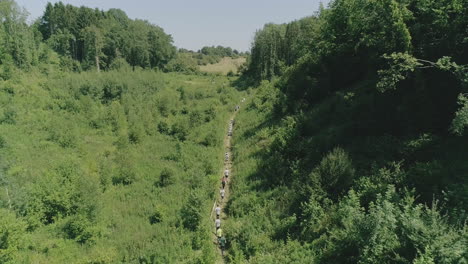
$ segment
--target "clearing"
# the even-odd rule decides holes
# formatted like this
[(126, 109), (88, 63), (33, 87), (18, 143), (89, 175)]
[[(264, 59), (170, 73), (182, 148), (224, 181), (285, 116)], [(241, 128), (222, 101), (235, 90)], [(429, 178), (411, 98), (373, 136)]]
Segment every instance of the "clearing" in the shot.
[(246, 58), (245, 57), (241, 57), (233, 59), (234, 58), (228, 57), (224, 57), (221, 61), (215, 64), (211, 64), (200, 66), (200, 71), (204, 72), (215, 73), (220, 73), (224, 75), (228, 75), (226, 74), (231, 71), (236, 74), (238, 70), (238, 67), (245, 63), (246, 62)]

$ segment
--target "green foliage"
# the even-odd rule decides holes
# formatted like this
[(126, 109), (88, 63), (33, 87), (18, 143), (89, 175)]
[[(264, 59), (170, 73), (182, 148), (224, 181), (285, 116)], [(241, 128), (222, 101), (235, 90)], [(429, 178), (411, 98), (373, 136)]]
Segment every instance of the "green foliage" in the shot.
[(339, 148), (335, 148), (329, 153), (324, 157), (317, 167), (313, 170), (309, 176), (311, 182), (320, 182), (320, 186), (324, 189), (330, 194), (335, 197), (348, 189), (351, 185), (355, 174), (355, 170), (352, 165), (351, 161), (347, 154), (343, 149)]
[(197, 231), (200, 226), (202, 218), (202, 213), (201, 209), (203, 204), (200, 195), (196, 192), (191, 192), (189, 196), (188, 200), (182, 208), (180, 212), (183, 227), (191, 231)]
[(191, 73), (195, 73), (198, 72), (198, 66), (196, 62), (189, 54), (179, 53), (178, 55), (165, 66), (165, 70), (171, 72)]
[(72, 59), (82, 64), (84, 69), (113, 69), (125, 67), (126, 62), (132, 66), (145, 68), (149, 67), (163, 69), (166, 64), (175, 56), (176, 50), (172, 43), (172, 37), (164, 32), (163, 29), (146, 21), (129, 19), (127, 15), (121, 10), (113, 9), (106, 11), (84, 7), (77, 7), (59, 2), (54, 4), (48, 3), (44, 13), (35, 26), (52, 49), (66, 58)]
[(455, 117), (452, 122), (452, 124), (450, 128), (451, 131), (458, 135), (462, 135), (465, 129), (468, 125), (468, 99), (467, 97), (463, 95), (459, 95), (458, 99), (458, 103), (460, 107), (460, 109), (455, 113)]
[(163, 213), (157, 208), (155, 208), (153, 213), (149, 216), (149, 220), (150, 224), (154, 224), (159, 223), (163, 221), (164, 217)]
[(80, 215), (73, 217), (66, 222), (63, 228), (63, 231), (69, 239), (73, 239), (80, 243), (86, 243), (92, 241), (94, 234), (93, 235), (93, 230), (91, 230), (89, 221), (87, 219)]
[(389, 55), (384, 54), (384, 59), (391, 61), (389, 69), (385, 70), (379, 70), (379, 74), (380, 80), (377, 84), (377, 89), (382, 92), (391, 89), (396, 89), (396, 84), (400, 81), (405, 79), (408, 73), (414, 71), (416, 67), (421, 66), (417, 59), (408, 54), (400, 53), (393, 53)]
[[(4, 144), (1, 149), (0, 208), (9, 212), (1, 214), (0, 221), (5, 220), (10, 231), (8, 237), (0, 235), (9, 241), (5, 256), (0, 262), (21, 263), (37, 262), (58, 263), (103, 263), (130, 262), (177, 263), (191, 258), (210, 263), (215, 259), (215, 247), (206, 228), (211, 227), (208, 220), (210, 205), (205, 202), (213, 199), (219, 157), (223, 151), (221, 142), (231, 108), (220, 103), (221, 96), (229, 101), (238, 100), (242, 95), (232, 87), (225, 86), (223, 94), (218, 93), (216, 83), (227, 83), (226, 77), (191, 76), (147, 71), (86, 72), (78, 73), (58, 72), (53, 69), (46, 74), (34, 71), (24, 74), (19, 70), (14, 80), (3, 81), (0, 91), (0, 103), (3, 107), (0, 113), (0, 130)], [(197, 189), (195, 196), (190, 199), (183, 194), (190, 193), (192, 189)], [(158, 124), (166, 124), (167, 131), (158, 131)], [(211, 138), (206, 144), (202, 144), (208, 134)], [(192, 213), (197, 219), (190, 219)]]
[(48, 129), (50, 134), (48, 139), (58, 144), (62, 147), (67, 148), (72, 148), (77, 146), (78, 142), (77, 129), (76, 124), (68, 120), (61, 120), (59, 119), (51, 121), (50, 129)]
[(14, 213), (6, 209), (0, 208), (0, 263), (14, 263), (15, 258), (20, 254), (19, 251), (22, 245), (22, 241), (25, 234), (25, 224), (20, 220), (16, 218)]
[(169, 168), (164, 168), (161, 172), (159, 176), (159, 181), (158, 185), (162, 187), (165, 187), (173, 184), (174, 182), (174, 171)]
[(2, 75), (5, 80), (11, 78), (12, 62), (21, 69), (29, 69), (29, 67), (37, 62), (37, 54), (34, 52), (38, 45), (34, 38), (33, 32), (26, 24), (27, 15), (26, 11), (21, 8), (12, 0), (0, 1), (0, 40), (1, 44), (0, 53), (0, 61), (5, 62), (5, 64)]
[[(237, 132), (234, 136), (236, 162), (234, 166), (236, 173), (227, 210), (230, 219), (226, 233), (230, 242), (229, 259), (233, 262), (269, 263), (281, 258), (281, 253), (296, 243), (295, 251), (318, 263), (453, 263), (466, 261), (466, 250), (460, 250), (466, 242), (466, 210), (462, 209), (466, 194), (466, 179), (454, 175), (465, 175), (467, 170), (462, 157), (466, 155), (463, 116), (466, 69), (466, 54), (460, 41), (467, 24), (466, 9), (455, 8), (457, 1), (365, 1), (343, 0), (331, 2), (329, 9), (322, 8), (317, 15), (282, 25), (268, 25), (256, 34), (248, 69), (243, 77), (261, 84), (254, 89), (255, 95), (236, 119)], [(439, 31), (434, 36), (420, 29), (429, 28), (435, 22)], [(447, 9), (454, 13), (451, 18), (441, 16)], [(446, 135), (450, 126), (450, 131), (459, 133), (460, 137)], [(452, 45), (447, 41), (440, 41), (439, 37), (450, 39)], [(294, 262), (294, 257), (283, 261)], [(441, 87), (451, 87), (441, 92)], [(445, 230), (440, 233), (429, 230)], [(460, 103), (456, 105), (457, 95)]]

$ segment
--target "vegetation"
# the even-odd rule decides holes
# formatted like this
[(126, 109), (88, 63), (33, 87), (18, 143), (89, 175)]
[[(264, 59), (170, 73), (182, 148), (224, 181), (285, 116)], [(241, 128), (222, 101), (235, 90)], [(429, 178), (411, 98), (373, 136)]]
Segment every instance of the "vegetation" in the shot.
[(234, 138), (234, 176), (228, 211), (230, 219), (225, 228), (230, 249), (228, 259), (233, 263), (304, 263), (304, 258), (309, 263), (464, 263), (468, 260), (467, 239), (467, 213), (468, 183), (466, 119), (468, 49), (467, 51), (468, 2), (455, 0), (433, 1), (420, 0), (400, 1), (396, 0), (376, 1), (336, 0), (313, 16), (282, 25), (268, 24), (256, 33), (248, 68), (239, 84), (253, 83), (258, 86), (251, 101), (238, 116)]
[(92, 67), (108, 69), (121, 58), (134, 67), (163, 69), (166, 64), (175, 56), (176, 50), (172, 43), (172, 37), (168, 35), (159, 27), (142, 20), (130, 20), (122, 10), (116, 9), (111, 9), (105, 12), (100, 10), (83, 7), (77, 7), (59, 2), (54, 4), (48, 3), (43, 16), (38, 20), (34, 26), (42, 35), (43, 39), (59, 54), (72, 63), (78, 61), (83, 69), (88, 69)]
[(2, 109), (0, 131), (2, 138), (1, 158), (0, 229), (0, 263), (173, 263), (188, 259), (209, 263), (216, 256), (209, 232), (209, 212), (215, 192), (223, 149), (222, 140), (226, 121), (233, 106), (229, 103), (241, 96), (226, 84), (228, 80), (224, 77), (206, 77), (135, 71), (88, 73), (63, 73), (59, 71), (46, 76), (39, 73), (16, 74), (13, 80), (2, 81), (0, 94)]
[(203, 66), (200, 66), (200, 71), (202, 72), (215, 73), (232, 76), (240, 73), (245, 66), (246, 60), (244, 57), (240, 57), (235, 59), (228, 57), (226, 57), (217, 63)]
[[(312, 16), (281, 25), (268, 24), (256, 33), (250, 55), (224, 47), (205, 47), (197, 52), (174, 48), (171, 37), (161, 28), (146, 21), (129, 19), (123, 11), (115, 9), (105, 11), (56, 3), (47, 5), (43, 16), (30, 26), (26, 22), (26, 13), (12, 0), (2, 0), (0, 9), (0, 263), (214, 263), (219, 257), (212, 240), (210, 210), (217, 195), (224, 150), (222, 139), (235, 102), (248, 98), (236, 118), (232, 154), (233, 168), (223, 226), (228, 248), (226, 261), (233, 263), (467, 263), (468, 143), (468, 48), (468, 0), (335, 0)], [(240, 60), (248, 60), (240, 78), (198, 73), (200, 66), (214, 67), (217, 62)]]
[[(178, 263), (188, 260), (194, 263), (212, 263), (216, 257), (215, 247), (211, 242), (209, 212), (214, 198), (223, 148), (222, 139), (233, 101), (238, 101), (241, 94), (230, 86), (227, 77), (189, 75), (199, 70), (196, 62), (192, 72), (186, 64), (177, 62), (185, 55), (176, 52), (171, 39), (161, 28), (141, 20), (131, 20), (120, 10), (103, 11), (57, 3), (47, 5), (44, 15), (32, 25), (26, 24), (26, 14), (13, 0), (0, 1), (0, 146), (0, 263)], [(161, 71), (180, 71), (187, 74), (163, 73)]]
[(179, 263), (186, 260), (196, 263), (212, 263), (216, 258), (214, 246), (211, 242), (209, 212), (215, 193), (223, 146), (221, 140), (232, 101), (238, 101), (239, 93), (230, 87), (226, 77), (164, 74), (140, 69), (153, 69), (191, 74), (198, 72), (198, 63), (184, 53), (177, 53), (171, 38), (160, 28), (141, 20), (131, 20), (120, 10), (103, 11), (57, 3), (47, 5), (44, 15), (31, 26), (26, 23), (27, 14), (14, 1), (8, 0), (0, 3), (0, 263)]

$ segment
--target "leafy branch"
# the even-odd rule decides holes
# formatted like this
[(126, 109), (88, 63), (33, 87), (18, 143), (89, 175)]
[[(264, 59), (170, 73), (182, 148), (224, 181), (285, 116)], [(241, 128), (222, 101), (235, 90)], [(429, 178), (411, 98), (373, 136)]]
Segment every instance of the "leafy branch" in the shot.
[[(451, 57), (445, 56), (439, 59), (435, 62), (416, 58), (407, 53), (393, 53), (389, 55), (384, 53), (383, 57), (388, 61), (389, 67), (386, 69), (378, 71), (379, 76), (379, 80), (377, 84), (377, 88), (381, 93), (391, 90), (395, 90), (398, 83), (399, 82), (407, 78), (409, 74), (417, 69), (434, 68), (449, 72), (455, 75), (457, 79), (461, 82), (464, 87), (468, 86), (468, 65), (459, 65), (452, 61)], [(451, 132), (458, 135), (462, 135), (466, 127), (468, 127), (468, 93), (461, 93), (458, 97), (459, 110), (456, 112), (450, 128)]]

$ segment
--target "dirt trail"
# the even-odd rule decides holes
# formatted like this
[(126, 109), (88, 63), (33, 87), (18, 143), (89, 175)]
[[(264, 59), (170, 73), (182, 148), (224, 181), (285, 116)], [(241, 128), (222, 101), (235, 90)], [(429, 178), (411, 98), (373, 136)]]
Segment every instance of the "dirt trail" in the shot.
[[(225, 152), (228, 153), (228, 160), (224, 160), (224, 164), (219, 182), (219, 186), (217, 196), (215, 203), (216, 204), (217, 202), (221, 209), (220, 220), (221, 218), (221, 228), (223, 231), (223, 225), (227, 218), (227, 216), (224, 212), (224, 208), (227, 203), (229, 199), (230, 191), (230, 186), (232, 179), (234, 175), (231, 169), (232, 167), (232, 146), (231, 142), (232, 136), (228, 136), (227, 130), (224, 137), (224, 144)], [(226, 169), (229, 170), (229, 176), (227, 179), (227, 183), (224, 189), (225, 191), (225, 196), (222, 200), (219, 192), (221, 188), (221, 180), (224, 176), (224, 172)], [(211, 213), (213, 236), (213, 243), (218, 244), (218, 243), (214, 221), (216, 218), (216, 214), (214, 211), (215, 205), (214, 205)], [(217, 245), (218, 257), (216, 263), (225, 263), (224, 257), (222, 254), (221, 249)], [(230, 117), (227, 124), (229, 130), (229, 125), (232, 119), (235, 123), (235, 118), (239, 110), (235, 110)], [(235, 124), (233, 125), (232, 134), (235, 130)], [(223, 234), (224, 237), (224, 231)]]

